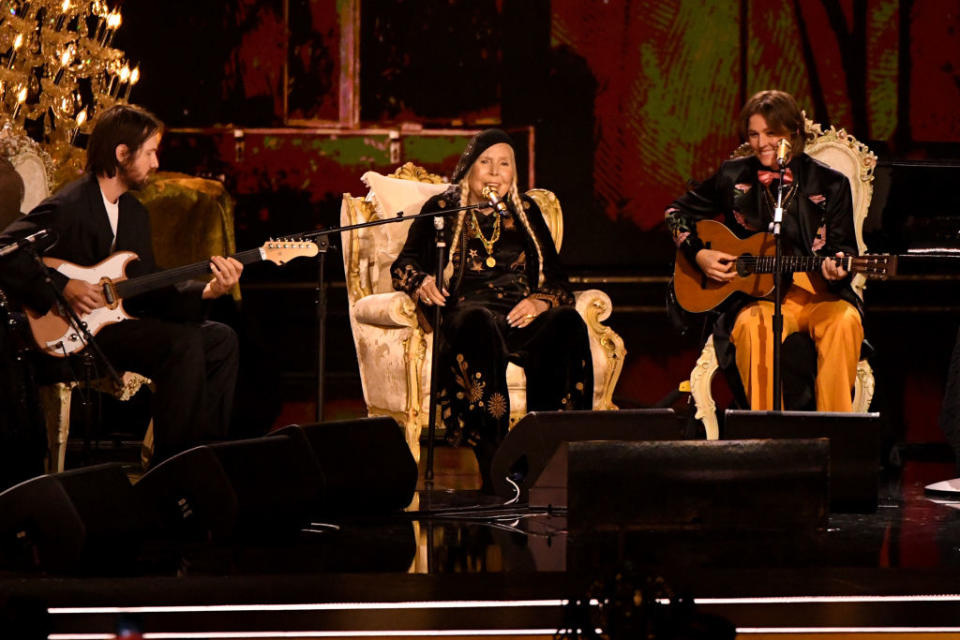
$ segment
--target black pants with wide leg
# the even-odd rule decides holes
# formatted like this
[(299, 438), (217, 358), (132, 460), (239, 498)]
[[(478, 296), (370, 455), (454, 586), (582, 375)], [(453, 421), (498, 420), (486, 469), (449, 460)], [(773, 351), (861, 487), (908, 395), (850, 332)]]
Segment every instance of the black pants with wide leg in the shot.
[(527, 411), (592, 409), (593, 371), (587, 329), (582, 319), (572, 306), (552, 307), (524, 328), (512, 328), (507, 324), (506, 314), (482, 304), (461, 303), (444, 314), (442, 332), (444, 340), (440, 356), (440, 404), (448, 441), (454, 444), (467, 443), (474, 448), (486, 488), (490, 486), (490, 462), (497, 447), (508, 431), (510, 411), (506, 372), (508, 361), (523, 367), (526, 378)]
[(155, 443), (152, 465), (201, 442), (224, 439), (227, 434), (237, 377), (239, 361), (237, 337), (231, 327), (215, 322), (189, 323), (147, 318), (130, 320), (106, 327), (96, 336), (101, 348), (118, 371), (133, 371), (151, 378), (155, 385), (153, 408)]

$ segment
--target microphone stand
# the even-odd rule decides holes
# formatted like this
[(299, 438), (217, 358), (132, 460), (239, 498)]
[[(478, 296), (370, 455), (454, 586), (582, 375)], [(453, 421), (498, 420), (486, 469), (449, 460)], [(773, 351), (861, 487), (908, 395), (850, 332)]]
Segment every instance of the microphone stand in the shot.
[[(436, 431), (438, 397), (437, 382), (439, 376), (440, 328), (442, 317), (440, 305), (434, 303), (431, 368), (429, 413), (428, 418), (428, 440), (427, 457), (425, 473), (425, 488), (429, 491), (433, 488), (434, 472), (433, 468), (434, 462), (435, 435)], [(437, 216), (433, 218), (435, 233), (436, 256), (435, 275), (435, 282), (442, 294), (443, 286), (443, 277), (446, 242), (444, 236), (444, 217)]]
[(781, 228), (783, 216), (783, 190), (786, 162), (780, 162), (779, 167), (779, 180), (777, 192), (777, 202), (774, 211), (774, 219), (771, 226), (775, 241), (774, 272), (774, 312), (772, 320), (773, 344), (773, 411), (782, 411), (782, 392), (781, 387), (782, 373), (781, 354), (783, 326), (782, 303), (782, 239)]
[[(284, 239), (313, 239), (320, 238), (333, 234), (375, 226), (413, 220), (419, 218), (433, 218), (436, 236), (437, 260), (435, 274), (437, 286), (442, 289), (442, 279), (446, 242), (443, 235), (444, 223), (443, 216), (462, 211), (488, 208), (492, 205), (488, 201), (476, 204), (407, 216), (401, 211), (397, 212), (394, 217), (375, 220), (357, 224), (286, 236)], [(437, 388), (439, 361), (441, 310), (439, 305), (434, 305), (430, 391), (430, 407), (429, 411), (427, 459), (425, 473), (425, 485), (428, 490), (432, 488), (434, 474), (433, 470), (434, 444), (436, 428)], [(321, 281), (317, 288), (322, 290), (323, 286)], [(319, 376), (324, 375), (321, 369)], [(322, 270), (318, 276), (322, 278)], [(318, 347), (322, 350), (323, 344)]]

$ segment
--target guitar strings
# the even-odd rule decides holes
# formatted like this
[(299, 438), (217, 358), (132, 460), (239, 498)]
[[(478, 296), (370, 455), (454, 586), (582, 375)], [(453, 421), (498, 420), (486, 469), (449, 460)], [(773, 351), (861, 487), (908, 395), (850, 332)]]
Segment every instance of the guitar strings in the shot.
[[(168, 280), (167, 284), (172, 284), (184, 279), (189, 279), (188, 274), (197, 273), (197, 275), (210, 272), (209, 260), (203, 261), (142, 276), (129, 280), (118, 281), (115, 285), (118, 293), (118, 297), (123, 298), (132, 296), (142, 287), (149, 289)], [(232, 256), (245, 265), (258, 258), (260, 254), (260, 248), (242, 251)]]

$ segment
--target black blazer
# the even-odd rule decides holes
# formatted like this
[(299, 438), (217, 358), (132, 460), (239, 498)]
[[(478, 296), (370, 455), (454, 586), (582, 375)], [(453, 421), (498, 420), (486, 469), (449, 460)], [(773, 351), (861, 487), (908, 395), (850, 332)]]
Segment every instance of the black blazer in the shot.
[[(858, 255), (850, 186), (846, 176), (802, 153), (788, 163), (798, 189), (785, 211), (782, 229), (785, 251), (794, 255), (833, 255), (841, 251), (848, 255)], [(725, 161), (714, 175), (673, 202), (666, 210), (667, 224), (677, 238), (689, 233), (679, 247), (692, 260), (703, 245), (696, 235), (695, 225), (697, 221), (722, 215), (724, 223), (740, 238), (768, 228), (772, 218), (772, 207), (765, 202), (765, 190), (756, 175), (763, 167), (754, 156)], [(840, 281), (826, 283), (832, 292), (851, 303), (862, 313), (862, 303), (852, 290), (849, 277)], [(775, 200), (776, 191), (770, 190)]]
[[(42, 229), (48, 229), (53, 233), (52, 246), (48, 243), (44, 255), (66, 260), (82, 266), (93, 266), (110, 256), (113, 235), (98, 182), (93, 174), (86, 174), (41, 203), (27, 215), (8, 226), (0, 237), (0, 242), (5, 244)], [(140, 258), (128, 266), (127, 273), (130, 278), (158, 271), (154, 257), (149, 212), (129, 191), (120, 196), (116, 245), (113, 251), (133, 251)], [(44, 273), (26, 251), (18, 251), (0, 262), (0, 285), (38, 312), (45, 312), (54, 304), (56, 297), (45, 282)], [(137, 315), (152, 315), (182, 319), (201, 319), (205, 306), (199, 297), (204, 284), (193, 282), (139, 296), (127, 304), (128, 311)], [(68, 279), (57, 271), (46, 269), (56, 288), (62, 291)]]

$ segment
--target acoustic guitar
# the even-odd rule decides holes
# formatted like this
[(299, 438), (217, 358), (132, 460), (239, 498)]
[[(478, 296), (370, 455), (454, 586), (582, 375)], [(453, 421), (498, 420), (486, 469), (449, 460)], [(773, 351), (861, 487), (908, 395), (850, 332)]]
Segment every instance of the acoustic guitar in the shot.
[[(138, 259), (137, 253), (122, 250), (91, 267), (85, 267), (60, 259), (45, 257), (42, 262), (69, 278), (82, 280), (99, 287), (107, 305), (80, 317), (94, 336), (105, 326), (132, 318), (125, 311), (122, 304), (124, 299), (187, 280), (200, 277), (210, 272), (209, 260), (149, 274), (131, 279), (126, 278), (126, 269), (129, 263)], [(25, 310), (32, 335), (38, 347), (47, 355), (64, 357), (82, 349), (85, 345), (82, 339), (55, 307), (45, 314), (39, 314), (28, 308)], [(245, 265), (261, 261), (269, 261), (282, 265), (297, 257), (314, 257), (320, 252), (315, 242), (296, 240), (278, 240), (265, 242), (261, 247), (236, 254), (231, 256)]]
[[(704, 220), (697, 223), (697, 233), (706, 248), (737, 256), (735, 264), (736, 277), (724, 283), (708, 278), (695, 263), (688, 260), (683, 250), (677, 252), (674, 274), (674, 289), (678, 303), (688, 312), (697, 313), (708, 311), (715, 308), (737, 291), (755, 298), (764, 298), (772, 294), (774, 285), (775, 238), (770, 233), (757, 233), (741, 240), (724, 225), (712, 220)], [(896, 273), (897, 256), (889, 255), (848, 256), (841, 258), (825, 256), (801, 256), (783, 255), (781, 262), (781, 273), (808, 272), (819, 273), (824, 260), (834, 260), (850, 273), (861, 273), (870, 278), (883, 279)]]

